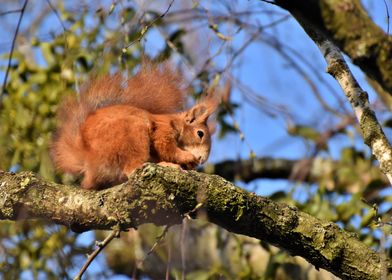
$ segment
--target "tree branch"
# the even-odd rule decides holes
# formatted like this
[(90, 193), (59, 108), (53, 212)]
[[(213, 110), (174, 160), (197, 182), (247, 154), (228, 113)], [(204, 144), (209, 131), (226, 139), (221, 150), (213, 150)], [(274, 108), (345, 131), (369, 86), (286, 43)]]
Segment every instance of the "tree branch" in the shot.
[[(320, 22), (322, 18), (315, 15), (310, 15), (302, 11), (306, 10), (302, 5), (303, 0), (299, 1), (295, 4), (282, 0), (275, 0), (278, 4), (290, 11), (312, 40), (316, 43), (323, 55), (327, 63), (327, 72), (333, 76), (337, 80), (351, 105), (358, 121), (359, 122), (365, 143), (370, 147), (374, 155), (380, 163), (380, 167), (382, 171), (388, 178), (392, 185), (392, 148), (382, 129), (381, 125), (378, 122), (375, 114), (370, 107), (367, 93), (362, 89), (352, 74), (343, 57), (340, 51), (329, 39), (330, 37), (325, 30), (325, 26)], [(323, 6), (331, 4), (330, 2), (334, 2), (335, 8), (341, 12), (346, 9), (336, 2), (328, 0), (324, 0), (318, 5)], [(349, 12), (358, 4), (356, 0), (351, 0), (346, 3), (349, 7)], [(389, 55), (392, 55), (392, 43), (391, 48)], [(364, 49), (364, 55), (369, 55)], [(312, 7), (314, 9), (321, 7)], [(313, 0), (311, 2), (315, 4)]]
[(113, 229), (111, 233), (101, 242), (96, 242), (96, 244), (97, 248), (89, 255), (85, 263), (78, 273), (74, 278), (74, 280), (80, 280), (87, 269), (88, 267), (92, 262), (98, 255), (114, 238), (118, 238), (120, 233), (120, 229)]
[(319, 32), (330, 39), (352, 59), (353, 63), (359, 66), (366, 75), (375, 80), (378, 84), (382, 88), (391, 95), (392, 93), (392, 69), (390, 61), (392, 60), (392, 37), (387, 34), (371, 20), (361, 4), (360, 0), (299, 0), (295, 1), (285, 0), (275, 0), (274, 3), (289, 11), (298, 20), (300, 24), (305, 20), (310, 24), (318, 28)]
[[(264, 157), (260, 158), (245, 160), (226, 160), (216, 163), (207, 164), (200, 169), (200, 171), (210, 174), (215, 174), (221, 176), (230, 181), (240, 180), (246, 183), (250, 182), (256, 179), (289, 179), (295, 171), (295, 167), (299, 164), (301, 160), (294, 160), (279, 158)], [(309, 176), (306, 176), (303, 181), (308, 181)]]
[[(305, 183), (318, 183), (322, 182), (327, 185), (327, 189), (337, 191), (343, 193), (356, 193), (359, 191), (364, 191), (363, 196), (369, 203), (375, 203), (379, 198), (379, 191), (389, 186), (390, 183), (380, 170), (378, 165), (374, 166), (370, 160), (366, 168), (363, 167), (363, 162), (354, 160), (350, 162), (336, 161), (332, 159), (317, 157), (306, 159), (297, 159), (297, 160), (281, 158), (262, 157), (248, 160), (226, 160), (216, 163), (208, 163), (198, 170), (210, 174), (216, 174), (230, 181), (239, 180), (246, 183), (259, 179), (281, 179)], [(350, 168), (353, 172), (354, 176), (350, 177), (342, 176), (340, 172), (341, 168)], [(377, 188), (366, 189), (366, 186), (377, 180)]]
[[(147, 164), (133, 173), (127, 183), (100, 191), (88, 191), (73, 187), (47, 182), (36, 177), (33, 173), (23, 172), (16, 174), (0, 171), (0, 219), (10, 220), (40, 218), (46, 219), (55, 223), (87, 229), (109, 229), (118, 224), (123, 229), (150, 222), (160, 225), (168, 225), (180, 223), (185, 213), (196, 216), (192, 211), (202, 202), (202, 207), (197, 211), (205, 211), (210, 221), (230, 231), (260, 239), (282, 248), (294, 255), (302, 256), (317, 267), (324, 268), (345, 279), (379, 279), (381, 268), (380, 256), (361, 242), (352, 234), (344, 231), (333, 223), (319, 220), (290, 206), (272, 201), (241, 189), (216, 175), (208, 175), (192, 171), (184, 172), (151, 164)], [(391, 269), (389, 261), (387, 267)]]

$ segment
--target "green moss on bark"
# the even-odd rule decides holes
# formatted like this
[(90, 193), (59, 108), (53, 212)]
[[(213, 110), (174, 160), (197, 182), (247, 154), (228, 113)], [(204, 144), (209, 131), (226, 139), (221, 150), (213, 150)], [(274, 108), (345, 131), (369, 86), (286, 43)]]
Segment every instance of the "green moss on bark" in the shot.
[[(379, 255), (368, 248), (355, 237), (329, 222), (319, 220), (290, 206), (272, 201), (248, 192), (217, 176), (193, 172), (184, 172), (151, 164), (146, 165), (132, 174), (127, 183), (100, 191), (88, 191), (70, 186), (63, 186), (41, 180), (30, 173), (13, 174), (9, 173), (1, 173), (0, 180), (0, 219), (33, 218), (45, 218), (57, 223), (75, 227), (79, 229), (109, 229), (119, 224), (122, 228), (135, 227), (141, 224), (150, 222), (160, 225), (169, 225), (181, 222), (185, 215), (197, 216), (197, 212), (206, 213), (210, 221), (233, 232), (257, 238), (280, 247), (296, 255), (302, 256), (316, 266), (324, 268), (343, 278), (356, 279), (378, 279), (380, 271), (380, 262)], [(17, 217), (14, 213), (24, 213), (24, 217)], [(202, 205), (200, 209), (195, 206)]]

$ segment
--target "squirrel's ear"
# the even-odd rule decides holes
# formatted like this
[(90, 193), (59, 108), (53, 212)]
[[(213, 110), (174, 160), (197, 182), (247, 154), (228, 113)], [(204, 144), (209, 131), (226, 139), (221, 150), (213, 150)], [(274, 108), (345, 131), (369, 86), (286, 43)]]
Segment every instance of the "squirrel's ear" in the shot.
[(215, 96), (207, 96), (199, 103), (187, 111), (185, 116), (185, 120), (187, 124), (190, 124), (194, 122), (199, 123), (205, 123), (209, 117), (209, 116), (213, 114), (217, 108), (220, 102), (220, 98), (218, 98)]
[(206, 122), (209, 116), (208, 112), (207, 107), (202, 104), (197, 104), (186, 112), (185, 116), (185, 120), (187, 124), (198, 123)]

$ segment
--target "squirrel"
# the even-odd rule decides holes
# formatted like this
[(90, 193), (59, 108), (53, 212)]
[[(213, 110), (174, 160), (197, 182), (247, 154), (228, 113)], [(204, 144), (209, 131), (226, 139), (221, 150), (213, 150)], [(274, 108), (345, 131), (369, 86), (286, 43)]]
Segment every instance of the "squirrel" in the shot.
[(182, 78), (166, 65), (143, 64), (137, 74), (125, 81), (121, 74), (109, 75), (91, 80), (83, 87), (80, 96), (70, 96), (60, 103), (57, 113), (59, 126), (53, 137), (50, 147), (52, 159), (56, 168), (67, 173), (83, 175), (82, 188), (96, 190), (124, 182), (131, 173), (148, 161), (157, 163), (164, 166), (169, 166), (185, 169), (192, 169), (206, 161), (210, 153), (212, 129), (207, 122), (208, 118), (213, 114), (219, 104), (217, 96), (208, 95), (194, 106), (187, 110), (182, 110), (185, 103), (185, 96), (184, 91), (180, 89)]

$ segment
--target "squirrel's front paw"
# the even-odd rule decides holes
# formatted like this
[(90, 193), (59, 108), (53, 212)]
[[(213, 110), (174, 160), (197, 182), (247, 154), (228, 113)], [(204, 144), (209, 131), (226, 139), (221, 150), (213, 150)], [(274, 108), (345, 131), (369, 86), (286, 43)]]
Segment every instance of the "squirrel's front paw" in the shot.
[(184, 164), (181, 165), (182, 168), (188, 170), (195, 170), (198, 165), (199, 165), (198, 161), (195, 161), (191, 162)]
[(192, 153), (188, 152), (186, 157), (183, 161), (179, 162), (179, 163), (183, 169), (190, 170), (194, 170), (200, 164), (200, 160), (195, 157)]
[(182, 165), (186, 165), (191, 164), (198, 163), (198, 161), (194, 155), (192, 153), (188, 152), (183, 152), (177, 159), (178, 164)]

